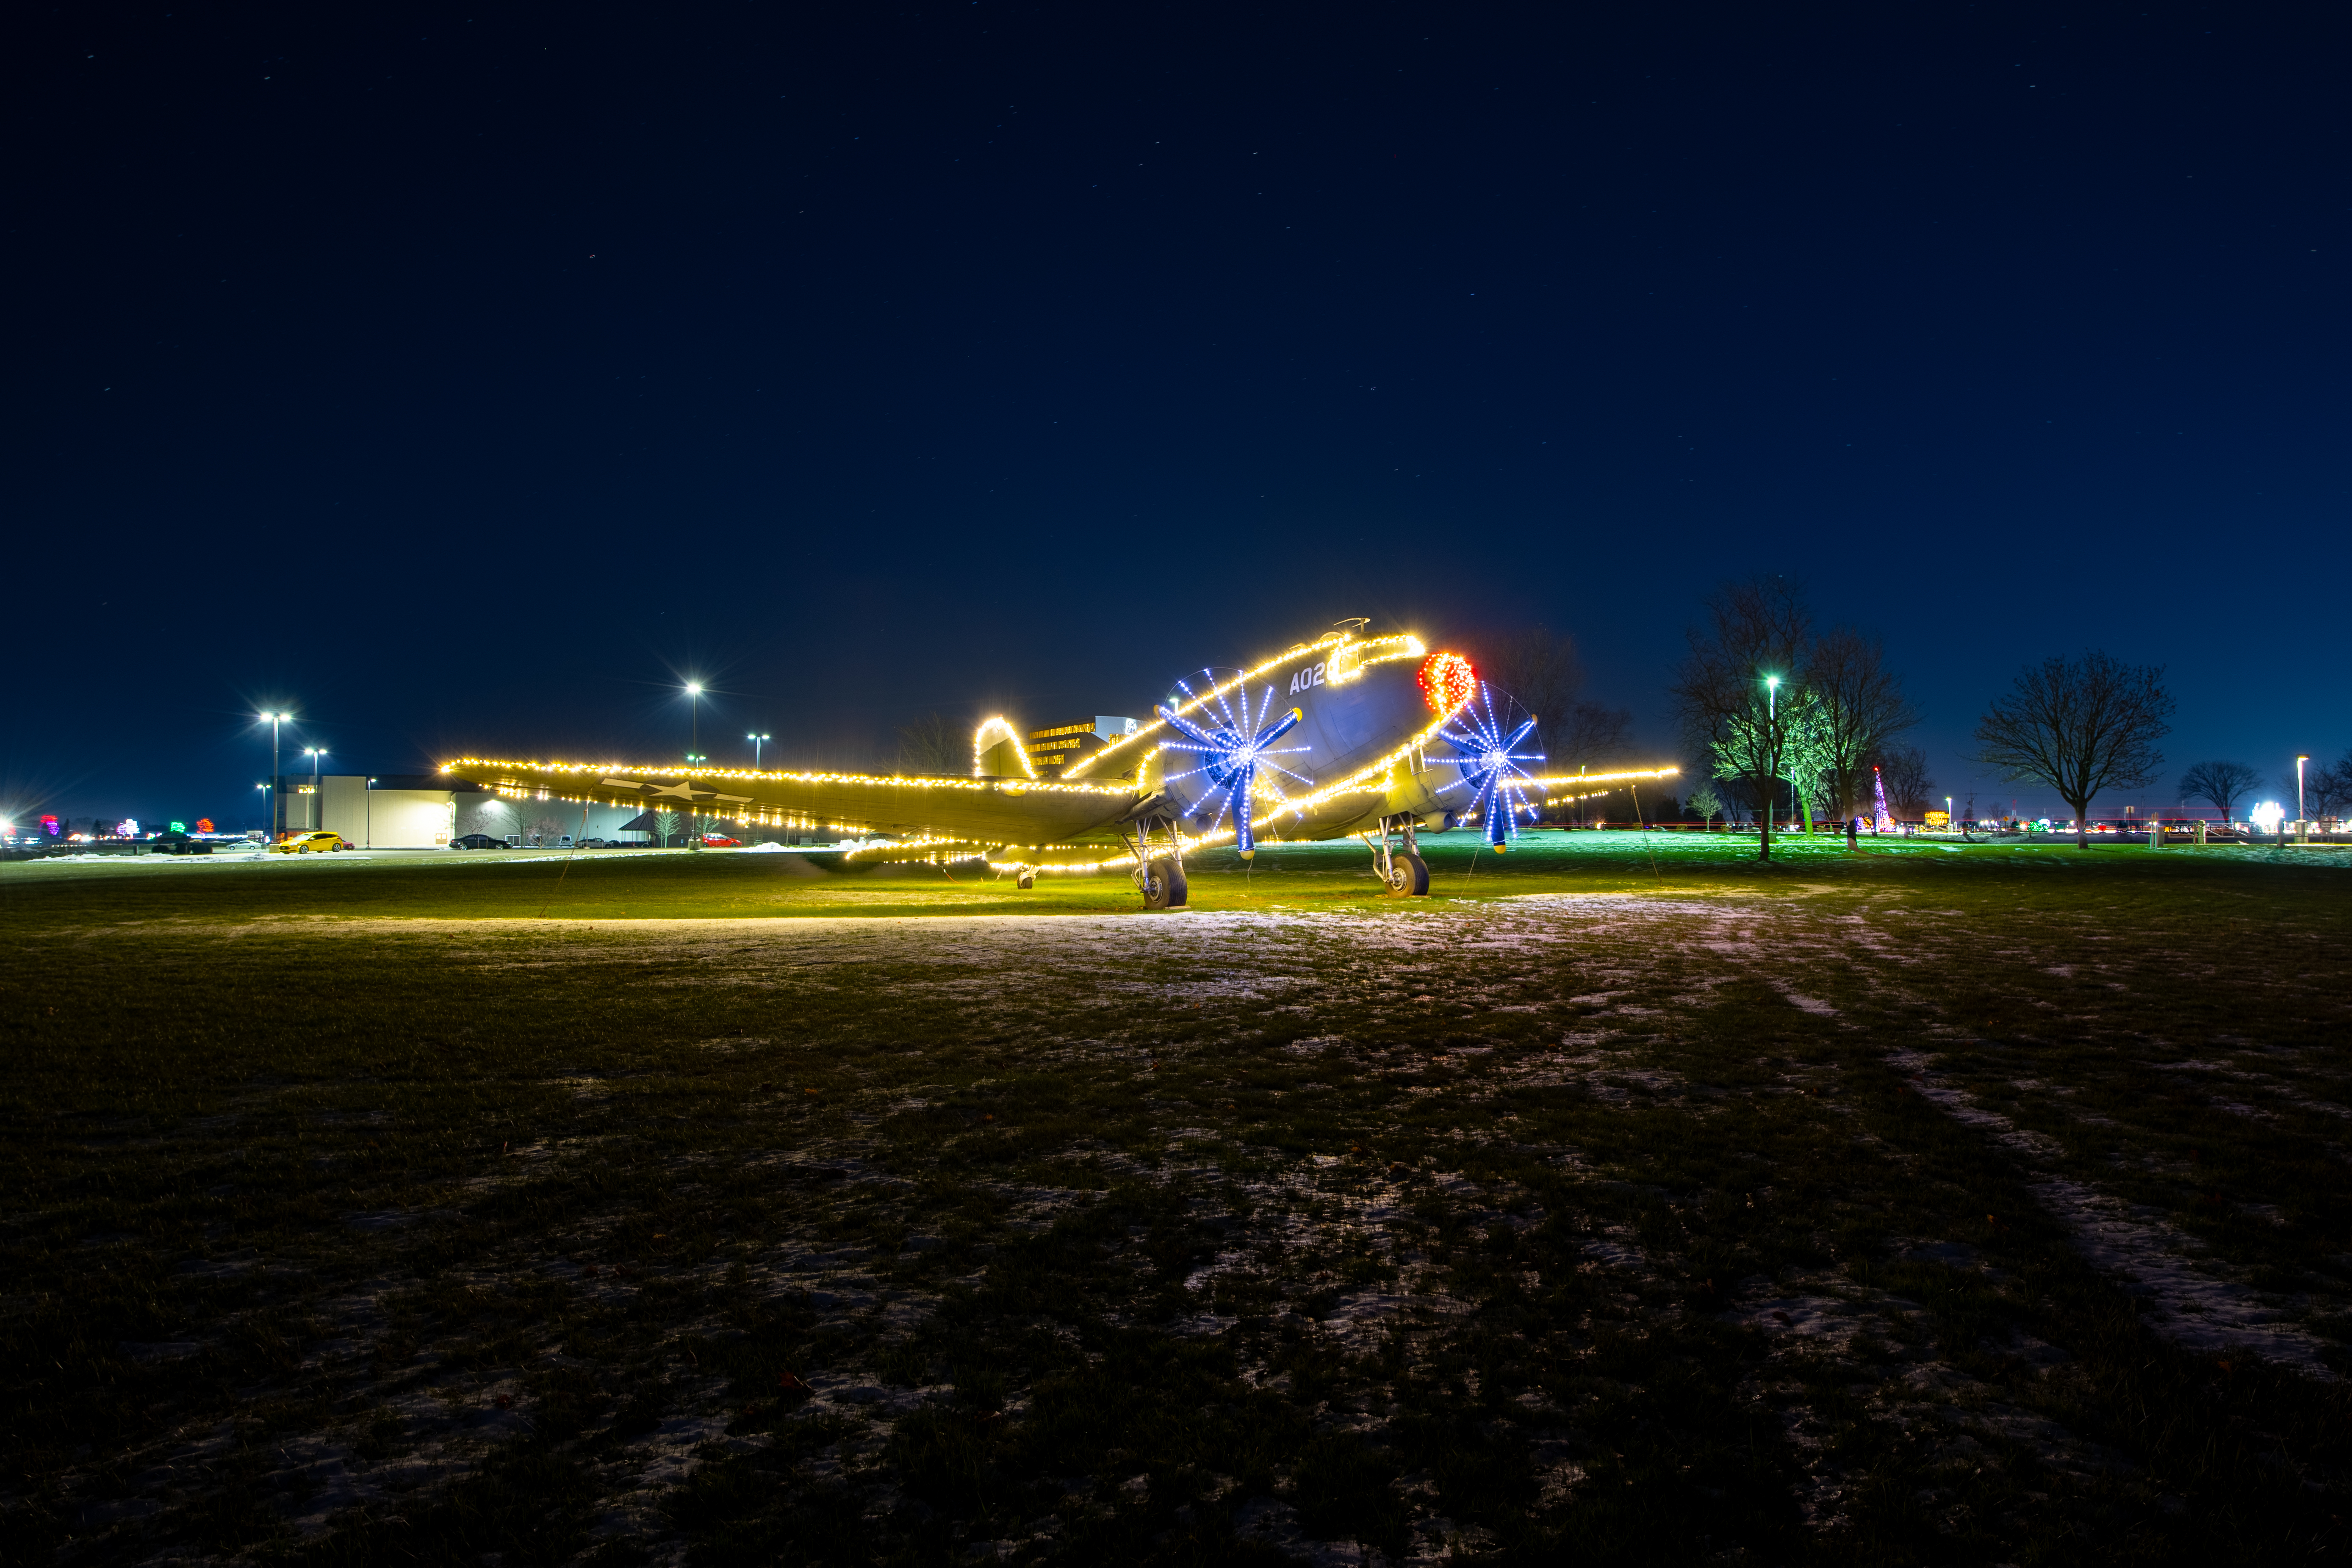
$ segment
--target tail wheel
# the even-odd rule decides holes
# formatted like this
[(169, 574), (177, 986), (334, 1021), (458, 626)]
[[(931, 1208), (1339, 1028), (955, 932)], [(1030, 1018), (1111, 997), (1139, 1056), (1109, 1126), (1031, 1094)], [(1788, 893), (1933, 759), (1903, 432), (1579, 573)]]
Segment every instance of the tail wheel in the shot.
[(1164, 858), (1150, 861), (1139, 877), (1144, 906), (1147, 910), (1162, 910), (1185, 907), (1188, 889), (1181, 862)]
[(1391, 856), (1386, 880), (1389, 892), (1396, 896), (1427, 896), (1430, 885), (1430, 873), (1426, 863), (1416, 854), (1398, 853)]

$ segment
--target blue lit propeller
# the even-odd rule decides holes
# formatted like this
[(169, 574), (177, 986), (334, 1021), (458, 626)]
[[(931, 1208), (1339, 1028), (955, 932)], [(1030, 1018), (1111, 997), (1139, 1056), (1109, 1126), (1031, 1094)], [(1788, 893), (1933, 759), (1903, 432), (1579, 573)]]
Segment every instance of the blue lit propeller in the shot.
[(1498, 720), (1490, 691), (1481, 681), (1476, 699), (1464, 706), (1455, 718), (1461, 728), (1449, 727), (1440, 732), (1455, 752), (1452, 760), (1460, 776), (1437, 793), (1468, 786), (1472, 793), (1470, 807), (1479, 812), (1490, 843), (1499, 849), (1517, 834), (1517, 818), (1523, 812), (1533, 821), (1539, 808), (1529, 804), (1521, 782), (1533, 782), (1519, 763), (1544, 760), (1542, 753), (1517, 753), (1513, 749), (1531, 733), (1537, 722), (1532, 716), (1506, 732), (1507, 718)]
[[(1164, 774), (1164, 784), (1205, 774), (1216, 800), (1216, 816), (1204, 821), (1206, 800), (1195, 824), (1213, 830), (1229, 813), (1234, 818), (1237, 847), (1244, 859), (1255, 853), (1251, 811), (1261, 768), (1311, 789), (1312, 781), (1269, 759), (1312, 749), (1305, 746), (1276, 749), (1274, 744), (1302, 721), (1302, 711), (1294, 706), (1270, 723), (1265, 722), (1275, 691), (1269, 684), (1253, 719), (1245, 690), (1239, 690), (1239, 712), (1227, 703), (1226, 693), (1215, 689), (1214, 677), (1205, 670), (1213, 695), (1189, 718), (1176, 711), (1172, 701), (1158, 708), (1159, 714), (1185, 739), (1165, 742), (1164, 750), (1193, 752), (1203, 760), (1186, 772)], [(1175, 689), (1189, 701), (1196, 696), (1187, 683), (1179, 679)], [(1280, 784), (1269, 778), (1277, 800), (1280, 796)], [(1202, 723), (1214, 707), (1216, 721)]]

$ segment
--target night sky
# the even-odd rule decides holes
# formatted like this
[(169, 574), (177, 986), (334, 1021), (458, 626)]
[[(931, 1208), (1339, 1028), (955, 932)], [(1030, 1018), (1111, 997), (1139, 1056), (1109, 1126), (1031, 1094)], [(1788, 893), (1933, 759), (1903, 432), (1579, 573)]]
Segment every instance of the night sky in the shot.
[(1147, 710), (1175, 674), (1263, 654), (1349, 615), (1441, 639), (1543, 623), (1577, 638), (1597, 698), (1633, 708), (1645, 750), (1679, 756), (1664, 691), (1706, 589), (1759, 570), (1801, 578), (1821, 615), (1883, 631), (1916, 700), (1939, 792), (2037, 802), (1962, 760), (1976, 717), (2026, 659), (2091, 646), (2168, 668), (2179, 706), (2167, 773), (2210, 755), (2278, 768), (2352, 745), (2337, 670), (2346, 623), (2347, 134), (2341, 12), (2324, 7), (1034, 7), (985, 0), (918, 7), (67, 7), (14, 12), (0, 63), (8, 122), (5, 805), (245, 823), (268, 763), (257, 708), (288, 706), (333, 772), (412, 772), (454, 752), (676, 757), (688, 742), (682, 679), (709, 682), (702, 751), (748, 763), (751, 727), (787, 763), (887, 763), (895, 728), (928, 711), (1045, 723)]

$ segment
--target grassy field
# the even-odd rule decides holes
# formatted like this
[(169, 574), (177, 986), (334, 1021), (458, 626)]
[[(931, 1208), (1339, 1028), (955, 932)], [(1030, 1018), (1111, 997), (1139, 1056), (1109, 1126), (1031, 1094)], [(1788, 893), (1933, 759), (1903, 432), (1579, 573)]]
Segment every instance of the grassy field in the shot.
[(1252, 869), (1196, 868), (1191, 912), (1145, 916), (1121, 877), (1050, 879), (1027, 894), (966, 868), (842, 874), (773, 854), (0, 866), (5, 1438), (0, 1556), (9, 1563), (1267, 1562), (2273, 1563), (2344, 1552), (2352, 1405), (2351, 1051), (2352, 866), (2284, 850), (1795, 845), (1769, 868), (1733, 839), (1546, 834), (1504, 859), (1444, 841), (1430, 900), (1379, 899), (1360, 847), (1270, 847)]

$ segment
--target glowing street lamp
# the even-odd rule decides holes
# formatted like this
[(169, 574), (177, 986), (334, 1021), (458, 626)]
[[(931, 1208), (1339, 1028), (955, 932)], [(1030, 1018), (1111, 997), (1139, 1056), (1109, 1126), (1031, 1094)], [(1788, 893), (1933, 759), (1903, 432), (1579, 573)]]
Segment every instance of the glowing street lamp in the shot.
[(688, 682), (684, 689), (689, 699), (690, 711), (690, 728), (689, 762), (695, 752), (698, 752), (698, 700), (704, 689), (698, 682)]
[(772, 735), (764, 732), (753, 732), (746, 734), (746, 739), (755, 744), (755, 772), (760, 771), (763, 745), (772, 739)]
[(274, 800), (274, 789), (272, 784), (257, 783), (255, 787), (264, 793), (264, 809), (265, 822), (269, 823), (272, 819), (271, 806)]
[(2306, 821), (2305, 793), (2305, 767), (2309, 759), (2307, 755), (2299, 755), (2295, 758), (2298, 798), (2296, 819), (2299, 825)]
[[(265, 711), (257, 716), (259, 720), (270, 723), (272, 730), (272, 768), (266, 803), (274, 807), (277, 798), (274, 786), (281, 778), (279, 757), (279, 728), (283, 722), (292, 721), (292, 714), (281, 711)], [(271, 837), (274, 842), (282, 826), (274, 809), (269, 814)]]
[[(1776, 675), (1765, 677), (1768, 689), (1768, 721), (1774, 731), (1776, 759), (1778, 755), (1777, 739), (1777, 687), (1781, 679)], [(1778, 781), (1776, 777), (1773, 786), (1775, 797), (1778, 792)], [(1777, 810), (1777, 797), (1771, 805), (1770, 810)]]

